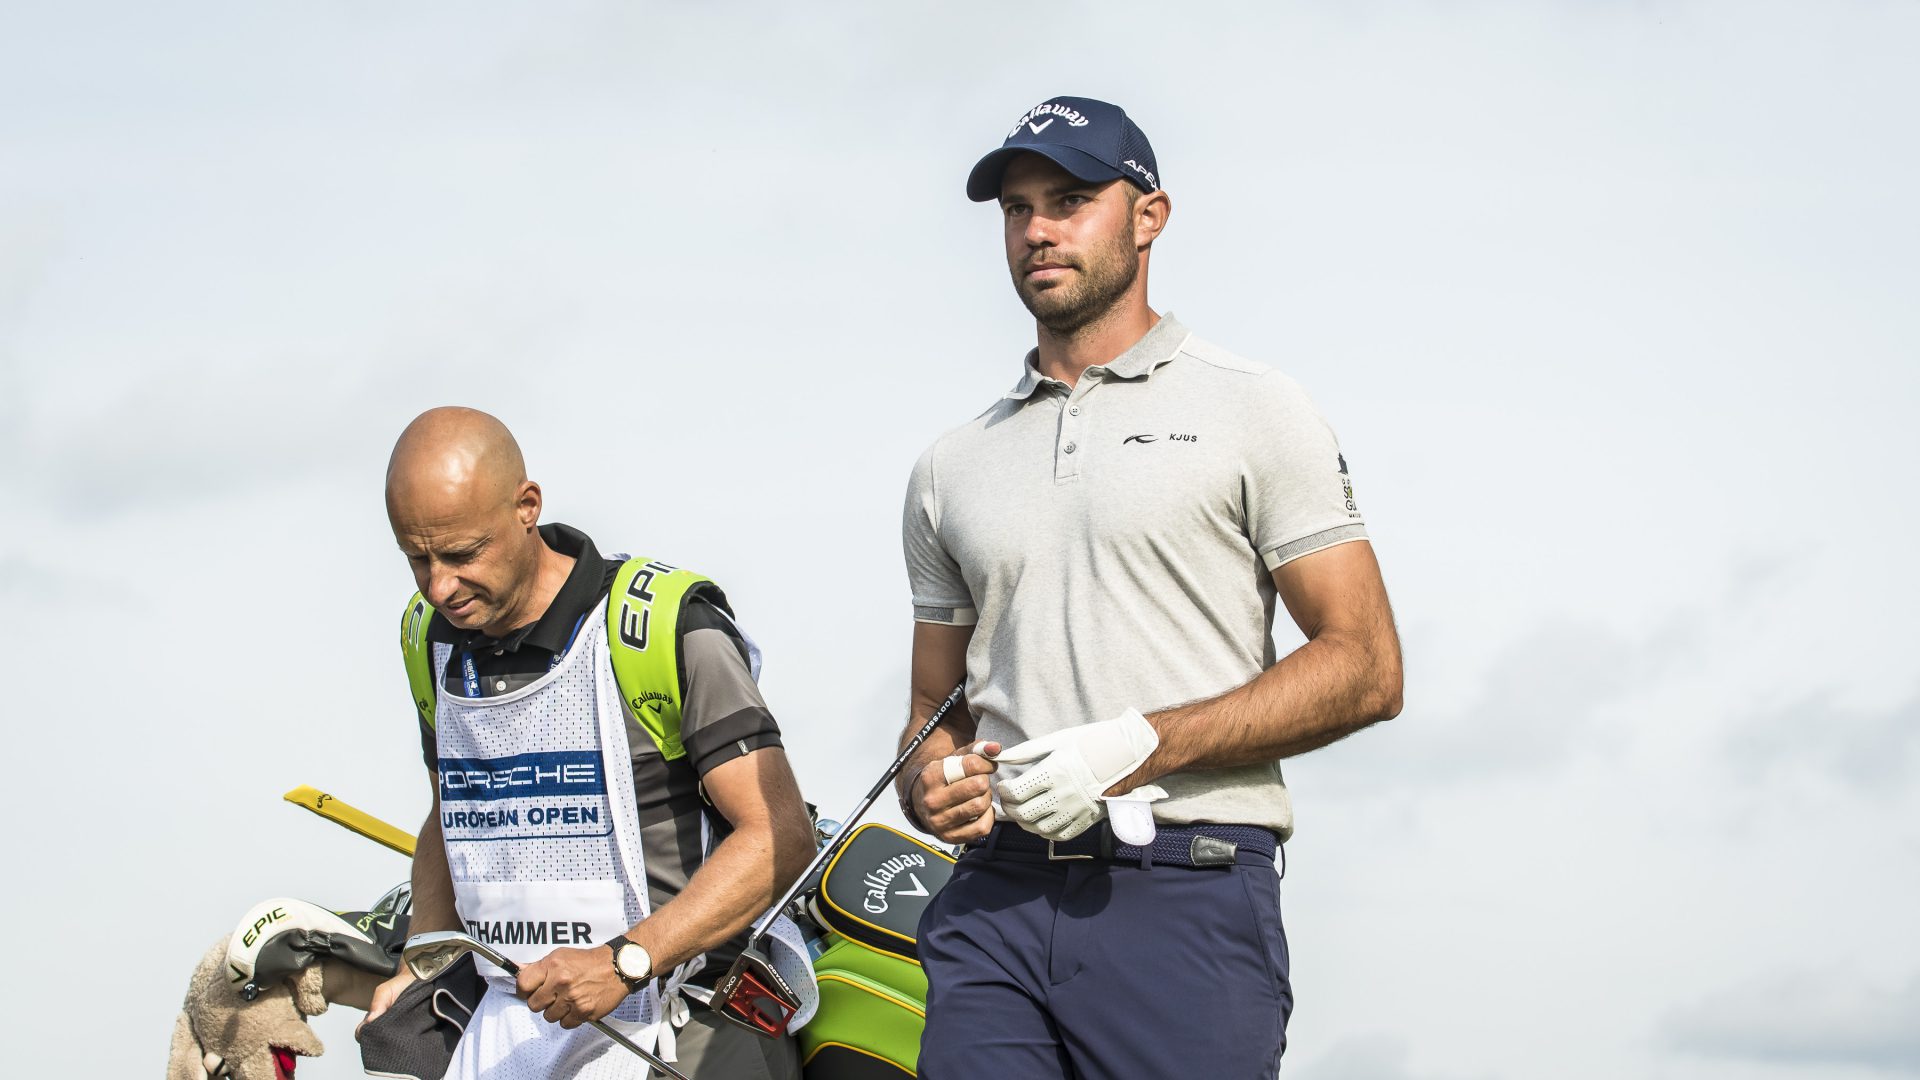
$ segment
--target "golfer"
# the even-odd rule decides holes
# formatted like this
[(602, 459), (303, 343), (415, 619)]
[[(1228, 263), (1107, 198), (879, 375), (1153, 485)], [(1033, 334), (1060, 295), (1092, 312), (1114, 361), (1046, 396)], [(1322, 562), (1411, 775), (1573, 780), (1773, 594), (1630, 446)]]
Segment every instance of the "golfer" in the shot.
[[(419, 589), (402, 620), (402, 640), (435, 797), (412, 864), (413, 931), (462, 930), (521, 964), (517, 979), (485, 964), (491, 986), (461, 1036), (447, 1077), (516, 1080), (641, 1078), (648, 1072), (640, 1059), (583, 1024), (605, 1019), (697, 1080), (798, 1080), (797, 1052), (791, 1037), (761, 1038), (701, 1005), (740, 949), (747, 927), (801, 871), (814, 850), (809, 820), (772, 717), (753, 682), (754, 654), (715, 583), (689, 570), (646, 559), (604, 558), (585, 533), (541, 521), (543, 492), (527, 478), (519, 446), (497, 418), (468, 409), (442, 407), (414, 419), (394, 446), (385, 484), (389, 521)], [(404, 969), (375, 993), (368, 1024), (392, 1007), (413, 978)], [(805, 945), (786, 923), (786, 943), (805, 977)]]
[[(901, 779), (902, 809), (935, 837), (970, 847), (919, 927), (929, 995), (919, 1074), (928, 1080), (986, 1076), (1032, 1078), (1273, 1077), (1292, 1003), (1276, 858), (1294, 819), (1279, 763), (1399, 713), (1402, 659), (1385, 590), (1335, 435), (1295, 381), (1223, 349), (1148, 305), (1148, 261), (1172, 210), (1150, 142), (1120, 107), (1083, 97), (1055, 97), (1027, 111), (966, 180), (970, 199), (997, 204), (1014, 290), (1035, 319), (1037, 339), (1014, 386), (975, 419), (939, 438), (914, 465), (904, 508), (904, 544), (914, 612), (911, 731), (964, 675), (971, 715), (942, 725)], [(1157, 836), (1143, 847), (1117, 836), (1107, 796), (1146, 800)], [(1278, 603), (1308, 640), (1278, 659), (1269, 633)]]

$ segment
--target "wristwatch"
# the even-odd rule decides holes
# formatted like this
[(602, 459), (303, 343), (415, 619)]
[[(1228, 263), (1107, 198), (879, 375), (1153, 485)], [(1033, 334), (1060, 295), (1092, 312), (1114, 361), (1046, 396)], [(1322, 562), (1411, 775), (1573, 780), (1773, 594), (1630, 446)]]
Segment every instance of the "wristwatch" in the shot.
[(629, 993), (636, 992), (646, 984), (652, 973), (652, 958), (644, 947), (622, 936), (616, 936), (608, 941), (612, 949), (612, 962), (616, 974), (626, 986)]

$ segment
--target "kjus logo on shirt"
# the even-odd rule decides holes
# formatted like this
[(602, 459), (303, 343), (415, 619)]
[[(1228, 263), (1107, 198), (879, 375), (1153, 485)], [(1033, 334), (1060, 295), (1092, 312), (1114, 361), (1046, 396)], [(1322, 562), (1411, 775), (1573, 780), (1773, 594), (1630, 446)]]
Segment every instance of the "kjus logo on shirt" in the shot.
[(605, 794), (606, 788), (598, 750), (529, 753), (489, 759), (441, 758), (437, 764), (441, 801), (482, 801), (515, 798)]

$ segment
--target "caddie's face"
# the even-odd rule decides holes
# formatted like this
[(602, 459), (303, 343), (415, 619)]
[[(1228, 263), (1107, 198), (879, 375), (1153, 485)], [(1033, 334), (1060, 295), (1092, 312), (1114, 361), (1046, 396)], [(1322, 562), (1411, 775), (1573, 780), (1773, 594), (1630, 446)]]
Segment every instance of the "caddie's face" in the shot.
[(1019, 297), (1041, 324), (1059, 333), (1077, 329), (1103, 314), (1131, 287), (1139, 274), (1139, 249), (1135, 241), (1135, 187), (1124, 179), (1095, 184), (1080, 180), (1042, 155), (1027, 153), (1014, 157), (1003, 176), (1000, 200), (1008, 265)]
[(407, 558), (418, 588), (432, 606), (460, 629), (481, 629), (496, 637), (516, 628), (508, 624), (529, 590), (537, 561), (527, 558), (527, 530), (537, 519), (537, 487), (533, 516), (529, 518), (523, 505), (497, 501), (485, 506), (464, 505), (457, 499), (422, 499), (389, 510), (396, 541)]

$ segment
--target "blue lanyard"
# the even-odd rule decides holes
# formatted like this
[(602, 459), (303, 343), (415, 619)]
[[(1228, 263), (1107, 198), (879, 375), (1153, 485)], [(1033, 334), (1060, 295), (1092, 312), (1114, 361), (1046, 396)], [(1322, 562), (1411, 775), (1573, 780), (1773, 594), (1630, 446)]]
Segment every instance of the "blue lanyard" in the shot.
[(470, 651), (463, 651), (461, 665), (464, 695), (468, 698), (478, 698), (482, 696), (477, 667)]
[(569, 653), (586, 618), (586, 613), (583, 613), (577, 620), (565, 646), (550, 659), (549, 672), (557, 667), (565, 656)]

